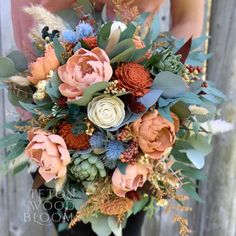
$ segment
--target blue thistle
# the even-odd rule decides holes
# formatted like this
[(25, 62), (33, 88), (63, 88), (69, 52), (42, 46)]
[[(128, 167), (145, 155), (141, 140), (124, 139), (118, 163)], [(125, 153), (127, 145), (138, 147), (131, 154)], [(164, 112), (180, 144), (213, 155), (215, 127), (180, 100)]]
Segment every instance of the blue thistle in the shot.
[(77, 35), (75, 31), (71, 30), (66, 30), (62, 32), (61, 36), (63, 41), (70, 43), (74, 43), (74, 44), (78, 41), (77, 39)]
[(88, 37), (93, 35), (93, 29), (91, 25), (87, 23), (83, 22), (81, 22), (77, 25), (76, 29), (77, 39), (80, 40), (83, 38)]
[(101, 132), (97, 132), (93, 134), (90, 139), (90, 144), (92, 148), (104, 148), (105, 146), (106, 141), (106, 137), (104, 133)]
[(117, 161), (120, 157), (120, 156), (125, 149), (122, 142), (115, 140), (113, 140), (108, 143), (107, 148), (106, 156), (104, 158), (104, 162), (105, 166), (111, 169), (114, 169), (116, 165)]

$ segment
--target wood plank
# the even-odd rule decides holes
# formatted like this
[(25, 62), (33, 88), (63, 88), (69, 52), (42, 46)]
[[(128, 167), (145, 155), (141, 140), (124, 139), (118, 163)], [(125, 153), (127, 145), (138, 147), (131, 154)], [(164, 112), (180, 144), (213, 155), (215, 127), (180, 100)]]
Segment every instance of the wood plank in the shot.
[[(199, 206), (198, 224), (196, 224), (197, 236), (202, 236), (209, 235), (220, 236), (224, 235), (231, 236), (236, 236), (236, 201), (235, 197), (236, 193), (236, 173), (235, 169), (236, 163), (236, 149), (235, 145), (236, 141), (236, 130), (225, 134), (222, 134), (215, 138), (215, 143), (212, 155), (207, 159), (208, 163), (208, 167), (207, 172), (209, 177), (207, 183), (201, 187), (201, 194), (205, 200), (205, 204)], [(219, 0), (213, 0), (212, 5), (211, 32), (210, 50), (214, 55), (213, 59), (209, 61), (208, 72), (208, 79), (216, 83), (218, 87), (224, 91), (229, 96), (230, 100), (224, 107), (223, 105), (222, 114), (226, 120), (232, 122), (236, 125), (236, 82), (235, 84), (236, 74), (235, 70), (236, 62), (236, 46), (235, 42), (236, 34), (236, 0), (221, 1)]]

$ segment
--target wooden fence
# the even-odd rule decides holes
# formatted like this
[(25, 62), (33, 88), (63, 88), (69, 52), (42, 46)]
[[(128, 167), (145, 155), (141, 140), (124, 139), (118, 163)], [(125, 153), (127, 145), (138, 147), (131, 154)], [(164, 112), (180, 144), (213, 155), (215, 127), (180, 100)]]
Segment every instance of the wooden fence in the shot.
[[(236, 135), (233, 131), (232, 133), (217, 138), (213, 155), (208, 160), (208, 167), (205, 169), (209, 176), (209, 180), (201, 186), (200, 193), (206, 203), (200, 204), (190, 202), (194, 212), (187, 214), (194, 236), (236, 236), (236, 197), (236, 161), (236, 157), (234, 144)], [(232, 100), (223, 111), (224, 117), (230, 121), (235, 121), (236, 109), (235, 105), (236, 97), (235, 93), (236, 89), (236, 83), (232, 80), (236, 78), (235, 70), (236, 62), (236, 12), (236, 1), (232, 0), (222, 1), (218, 0), (214, 0), (213, 3), (211, 23), (211, 31), (212, 39), (210, 42), (210, 49), (215, 55), (214, 59), (209, 62), (208, 78), (214, 81), (229, 95)], [(27, 222), (24, 216), (32, 211), (30, 190), (32, 183), (31, 177), (25, 172), (14, 177), (9, 175), (5, 178), (0, 174), (0, 236), (57, 236), (52, 224), (41, 225), (33, 221)], [(178, 236), (178, 231), (177, 226), (172, 224), (172, 216), (161, 211), (152, 219), (146, 219), (143, 229), (143, 236)], [(10, 0), (0, 0), (0, 51), (3, 55), (14, 48), (13, 36), (11, 24), (10, 4)], [(7, 101), (5, 92), (0, 92), (0, 124), (15, 118), (15, 114), (13, 109)], [(161, 17), (163, 30), (167, 30), (169, 23), (169, 2), (167, 1), (166, 5), (162, 8)], [(4, 152), (0, 152), (0, 160), (4, 156)], [(4, 135), (3, 130), (0, 130), (0, 136)], [(43, 213), (43, 209), (40, 209), (37, 214)]]

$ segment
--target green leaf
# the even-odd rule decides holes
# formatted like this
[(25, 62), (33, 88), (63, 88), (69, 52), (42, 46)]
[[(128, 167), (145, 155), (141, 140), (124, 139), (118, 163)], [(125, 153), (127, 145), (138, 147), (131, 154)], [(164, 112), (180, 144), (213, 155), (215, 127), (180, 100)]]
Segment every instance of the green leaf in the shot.
[(135, 20), (132, 21), (132, 25), (133, 23), (136, 27), (144, 24), (149, 16), (150, 16), (150, 13), (148, 12), (143, 12), (143, 13), (136, 17)]
[(162, 58), (162, 54), (161, 53), (157, 53), (151, 57), (147, 62), (145, 65), (145, 67), (149, 68), (158, 63)]
[(57, 58), (62, 65), (66, 63), (65, 55), (67, 54), (66, 50), (63, 46), (58, 39), (58, 38), (56, 35), (53, 40), (55, 52)]
[(101, 215), (93, 216), (88, 219), (92, 226), (92, 230), (99, 236), (109, 236), (112, 232), (108, 224), (108, 216), (106, 216), (99, 214)]
[(60, 80), (57, 72), (54, 72), (53, 75), (48, 83), (46, 87), (46, 91), (47, 93), (53, 101), (54, 101), (60, 98), (61, 96), (61, 94), (59, 90), (59, 87), (61, 83), (61, 80)]
[(59, 232), (61, 232), (67, 230), (69, 226), (67, 222), (63, 223), (59, 223), (57, 230)]
[(203, 88), (202, 91), (208, 94), (211, 94), (222, 99), (223, 100), (228, 100), (227, 96), (222, 92), (216, 88), (209, 86), (207, 87), (209, 88)]
[(3, 148), (8, 147), (14, 144), (15, 144), (21, 139), (22, 135), (23, 134), (17, 133), (12, 134), (7, 136), (3, 136), (5, 137), (0, 138), (0, 148)]
[(188, 166), (187, 165), (180, 162), (176, 162), (172, 165), (172, 169), (176, 171), (179, 170), (181, 170), (181, 174), (182, 176), (186, 176), (194, 179), (201, 180), (206, 180), (207, 178), (208, 177), (204, 174), (203, 170), (199, 170), (195, 168)]
[(58, 12), (56, 14), (66, 22), (64, 23), (69, 23), (67, 24), (68, 26), (68, 30), (70, 26), (72, 28), (70, 29), (75, 29), (78, 24), (79, 20), (78, 13), (77, 11), (71, 8), (67, 8), (69, 9), (64, 9), (60, 11), (56, 11)]
[(110, 228), (115, 236), (122, 236), (122, 224), (118, 224), (117, 219), (116, 217), (112, 216), (108, 216), (108, 224)]
[(193, 199), (199, 202), (203, 202), (202, 200), (196, 191), (196, 190), (195, 186), (194, 186), (190, 184), (186, 184), (182, 186), (182, 187), (189, 196)]
[(163, 91), (162, 96), (165, 98), (174, 98), (180, 94), (186, 92), (187, 90), (187, 86), (182, 77), (174, 74), (170, 72), (160, 72), (155, 78), (153, 83), (153, 87), (157, 88)]
[(8, 160), (8, 161), (13, 159), (17, 157), (24, 152), (25, 148), (27, 144), (27, 142), (23, 141), (19, 141), (9, 152), (6, 157)]
[(135, 32), (137, 28), (136, 27), (134, 24), (130, 23), (130, 25), (129, 23), (127, 27), (121, 34), (120, 42), (121, 41), (122, 41), (126, 39), (132, 39)]
[(42, 112), (46, 114), (50, 114), (51, 112), (52, 106), (53, 104), (49, 102), (47, 102), (39, 104), (32, 104), (20, 102), (18, 103), (26, 110), (32, 113), (32, 114), (36, 114), (37, 116), (38, 112), (38, 111)]
[(109, 53), (109, 57), (111, 60), (111, 64), (121, 62), (125, 62), (129, 61), (133, 54), (136, 50), (134, 43), (132, 39), (126, 39), (117, 44), (113, 50)]
[(176, 103), (171, 107), (171, 111), (175, 113), (180, 119), (184, 119), (188, 118), (191, 114), (191, 113), (188, 108), (188, 107), (184, 102), (180, 101)]
[(107, 22), (107, 4), (104, 4), (104, 6), (102, 10), (101, 17), (104, 23)]
[(93, 98), (96, 93), (101, 91), (108, 87), (109, 83), (107, 82), (98, 82), (85, 89), (83, 95), (79, 100), (75, 100), (69, 103), (72, 104), (76, 104), (78, 106), (87, 106), (88, 104)]
[(77, 0), (77, 4), (81, 7), (83, 8), (84, 13), (89, 14), (87, 13), (92, 14), (93, 12), (93, 6), (89, 0)]
[(28, 68), (28, 64), (26, 56), (21, 52), (16, 50), (14, 51), (13, 51), (9, 54), (6, 56), (11, 59), (15, 64), (16, 69), (21, 72), (26, 70)]
[(81, 207), (86, 201), (83, 199), (73, 199), (73, 204), (76, 210), (79, 210)]
[(28, 160), (29, 160), (27, 156), (23, 153), (22, 154), (13, 160), (11, 162), (10, 167), (9, 165), (11, 172), (12, 170), (14, 175), (15, 175), (24, 170), (28, 165)]
[(197, 169), (202, 169), (205, 163), (205, 157), (212, 151), (212, 147), (210, 143), (209, 142), (209, 138), (199, 134), (200, 135), (193, 135), (189, 138), (188, 142), (192, 145), (194, 149), (183, 150), (187, 155), (187, 156), (189, 159)]
[(173, 119), (171, 115), (170, 108), (171, 107), (163, 107), (165, 108), (161, 107), (157, 109), (159, 110), (158, 111), (162, 117), (163, 117), (169, 121), (173, 123)]
[(191, 51), (192, 51), (196, 49), (205, 43), (205, 41), (209, 39), (209, 36), (201, 36), (197, 38), (192, 40)]
[(47, 128), (47, 130), (51, 128), (56, 126), (59, 122), (61, 120), (65, 118), (63, 117), (56, 117), (54, 118), (53, 118), (49, 121), (45, 127), (46, 130)]
[(152, 42), (156, 40), (160, 33), (160, 21), (159, 12), (157, 12), (153, 18), (149, 32), (145, 38), (144, 41), (146, 45), (148, 45), (152, 43)]
[(0, 57), (0, 77), (7, 78), (5, 77), (9, 77), (15, 74), (15, 65), (14, 60), (13, 62), (10, 58), (6, 57)]
[(98, 44), (100, 48), (105, 49), (110, 35), (111, 30), (112, 22), (109, 22), (104, 25), (102, 27), (99, 33), (98, 38)]
[(138, 99), (138, 103), (139, 102), (145, 106), (147, 110), (155, 104), (158, 100), (162, 93), (162, 91), (158, 89), (151, 89), (147, 94), (142, 97)]
[(186, 153), (183, 153), (178, 150), (175, 148), (173, 148), (171, 152), (171, 154), (174, 158), (176, 160), (180, 162), (186, 163), (187, 164), (191, 164), (191, 163), (187, 157)]
[(126, 173), (126, 169), (128, 165), (127, 163), (118, 162), (118, 168), (121, 173), (121, 174), (125, 175)]
[(132, 210), (134, 215), (135, 215), (142, 210), (143, 210), (143, 209), (147, 204), (149, 200), (149, 197), (144, 197), (139, 201), (135, 202)]
[(112, 64), (122, 62), (126, 62), (130, 61), (130, 59), (132, 56), (134, 52), (134, 48), (130, 48), (128, 49), (127, 49), (121, 53), (117, 55), (117, 56), (110, 60), (111, 65)]
[(150, 48), (150, 46), (140, 49), (138, 49), (135, 51), (130, 59), (130, 61), (134, 61), (135, 62), (141, 59), (145, 58), (146, 51), (147, 52)]

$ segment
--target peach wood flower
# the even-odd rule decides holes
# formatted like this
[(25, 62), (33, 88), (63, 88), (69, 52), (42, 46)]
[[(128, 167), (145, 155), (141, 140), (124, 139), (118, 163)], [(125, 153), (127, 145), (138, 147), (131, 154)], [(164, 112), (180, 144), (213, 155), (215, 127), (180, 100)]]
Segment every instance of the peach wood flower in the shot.
[(60, 63), (57, 58), (55, 52), (54, 48), (53, 48), (50, 46), (46, 48), (46, 49), (44, 57), (41, 57), (37, 58), (36, 62), (34, 62), (30, 64), (31, 76), (28, 76), (28, 80), (32, 83), (36, 85), (39, 81), (48, 79), (47, 76), (51, 70), (53, 70), (57, 69), (60, 65)]
[(152, 171), (151, 164), (145, 165), (137, 163), (133, 165), (128, 165), (126, 168), (126, 173), (122, 174), (118, 168), (114, 171), (112, 178), (112, 182), (113, 190), (115, 194), (121, 197), (125, 197), (128, 192), (132, 191), (136, 191), (139, 187), (143, 187), (144, 184), (147, 180), (149, 175)]
[(123, 64), (119, 67), (116, 69), (115, 74), (116, 78), (119, 82), (119, 86), (126, 89), (126, 91), (130, 91), (134, 96), (142, 96), (149, 92), (149, 90), (152, 84), (151, 76), (149, 72), (142, 65), (135, 63), (131, 62), (129, 63)]
[(113, 72), (110, 63), (110, 61), (105, 51), (97, 47), (90, 51), (82, 48), (77, 51), (67, 62), (65, 65), (61, 66), (58, 70), (59, 76), (63, 83), (58, 87), (63, 96), (67, 97), (69, 101), (70, 100), (79, 99), (83, 95), (83, 91), (89, 86), (98, 82), (106, 81), (110, 80)]
[(148, 112), (142, 117), (138, 120), (133, 123), (132, 127), (133, 133), (136, 137), (138, 142), (141, 149), (144, 153), (149, 154), (150, 157), (154, 159), (158, 159), (162, 157), (162, 156), (168, 148), (172, 147), (176, 139), (176, 132), (178, 132), (179, 126), (179, 120), (177, 116), (173, 114), (172, 115), (175, 122), (173, 123), (162, 117), (157, 110), (152, 111)]
[(63, 139), (58, 135), (52, 134), (39, 129), (31, 129), (28, 134), (28, 138), (30, 142), (26, 148), (25, 152), (28, 157), (39, 165), (39, 173), (43, 178), (46, 182), (63, 177), (66, 175), (67, 170), (66, 166), (70, 163), (70, 157), (69, 152), (65, 143)]

